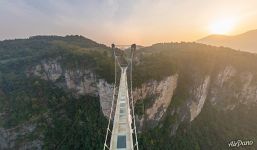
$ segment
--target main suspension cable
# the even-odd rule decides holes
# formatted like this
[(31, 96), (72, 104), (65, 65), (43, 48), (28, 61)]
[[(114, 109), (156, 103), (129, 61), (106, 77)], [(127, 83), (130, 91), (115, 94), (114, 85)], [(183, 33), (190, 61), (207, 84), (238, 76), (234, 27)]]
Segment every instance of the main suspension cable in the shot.
[(135, 105), (133, 97), (133, 83), (132, 79), (133, 69), (133, 59), (134, 53), (136, 49), (136, 44), (132, 44), (131, 47), (131, 55), (130, 62), (131, 60), (130, 65), (131, 65), (130, 74), (130, 92), (132, 104), (132, 114), (134, 130), (135, 140), (136, 144), (135, 142), (136, 150), (140, 149), (138, 147), (137, 132), (136, 127), (136, 123), (134, 109)]
[(111, 132), (110, 128), (110, 124), (112, 117), (113, 108), (115, 99), (116, 99), (116, 90), (117, 74), (117, 69), (116, 69), (117, 67), (116, 62), (117, 64), (117, 59), (115, 51), (115, 46), (116, 45), (112, 44), (112, 48), (114, 56), (115, 64), (115, 79), (113, 91), (113, 96), (111, 97), (113, 97), (111, 106), (111, 110), (109, 116), (108, 126), (106, 132), (104, 147), (103, 149), (105, 150), (106, 148), (110, 149), (107, 144), (107, 140), (108, 138), (109, 132)]

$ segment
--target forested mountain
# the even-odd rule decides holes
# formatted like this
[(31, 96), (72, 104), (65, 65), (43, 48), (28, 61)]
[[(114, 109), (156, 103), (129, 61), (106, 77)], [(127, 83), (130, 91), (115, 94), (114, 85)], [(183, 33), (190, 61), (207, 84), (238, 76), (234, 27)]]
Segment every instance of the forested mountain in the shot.
[(257, 37), (257, 30), (252, 30), (245, 33), (233, 36), (219, 35), (211, 35), (203, 38), (199, 40), (196, 41), (200, 43), (207, 44), (216, 46), (220, 46), (229, 47), (238, 50), (252, 52), (256, 53), (257, 51), (257, 45), (256, 41)]
[[(136, 52), (133, 76), (134, 87), (133, 92), (136, 103), (136, 112), (140, 149), (176, 149), (180, 150), (185, 149), (191, 150), (204, 149), (229, 149), (228, 143), (233, 140), (251, 140), (256, 141), (257, 133), (257, 55), (245, 52), (236, 51), (228, 48), (209, 46), (203, 44), (183, 43), (161, 43), (142, 48)], [(107, 119), (110, 109), (114, 79), (114, 63), (111, 48), (80, 36), (38, 36), (27, 39), (0, 41), (0, 149), (102, 149), (107, 125)]]

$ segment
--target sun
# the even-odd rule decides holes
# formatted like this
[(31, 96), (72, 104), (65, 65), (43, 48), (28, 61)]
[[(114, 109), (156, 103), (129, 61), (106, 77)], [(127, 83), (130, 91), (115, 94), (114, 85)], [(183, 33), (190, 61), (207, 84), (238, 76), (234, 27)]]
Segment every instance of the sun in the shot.
[(234, 29), (235, 25), (235, 20), (233, 19), (222, 19), (224, 20), (220, 20), (215, 22), (210, 25), (210, 33), (213, 34), (227, 34), (229, 33)]

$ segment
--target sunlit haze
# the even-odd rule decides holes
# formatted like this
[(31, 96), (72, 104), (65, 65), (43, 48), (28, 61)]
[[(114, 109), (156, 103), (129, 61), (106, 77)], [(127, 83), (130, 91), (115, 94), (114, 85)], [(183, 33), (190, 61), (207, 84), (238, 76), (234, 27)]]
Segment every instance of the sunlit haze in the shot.
[(241, 33), (253, 29), (257, 29), (257, 0), (234, 1), (234, 0), (177, 0), (131, 0), (127, 1), (119, 0), (47, 0), (40, 1), (32, 0), (0, 0), (0, 18), (1, 22), (0, 29), (0, 40), (18, 38), (23, 38), (35, 35), (64, 35), (75, 34), (82, 35), (86, 37), (105, 44), (109, 44), (113, 42), (121, 44), (137, 43), (143, 45), (150, 45), (159, 42), (182, 41), (194, 41), (210, 34), (227, 34), (232, 35)]
[(231, 18), (226, 18), (228, 19), (220, 20), (219, 20), (215, 22), (210, 25), (210, 33), (213, 34), (228, 34), (232, 31), (233, 31), (236, 25), (236, 21), (235, 20)]

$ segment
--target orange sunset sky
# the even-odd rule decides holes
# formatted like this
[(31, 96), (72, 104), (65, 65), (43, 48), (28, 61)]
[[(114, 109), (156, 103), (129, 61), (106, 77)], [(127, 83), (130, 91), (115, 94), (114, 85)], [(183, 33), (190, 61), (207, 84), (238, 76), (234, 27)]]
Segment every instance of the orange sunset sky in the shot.
[(28, 0), (18, 0), (14, 1), (6, 0), (0, 0), (0, 18), (1, 22), (0, 29), (0, 39), (24, 38), (35, 35), (61, 35), (78, 34), (94, 40), (100, 43), (109, 44), (113, 42), (119, 44), (124, 44), (137, 43), (143, 45), (150, 45), (159, 42), (184, 41), (194, 41), (210, 34), (220, 34), (233, 35), (248, 31), (248, 30), (257, 29), (257, 0), (251, 0), (238, 1), (230, 0), (140, 0), (72, 0), (46, 0), (42, 1)]

